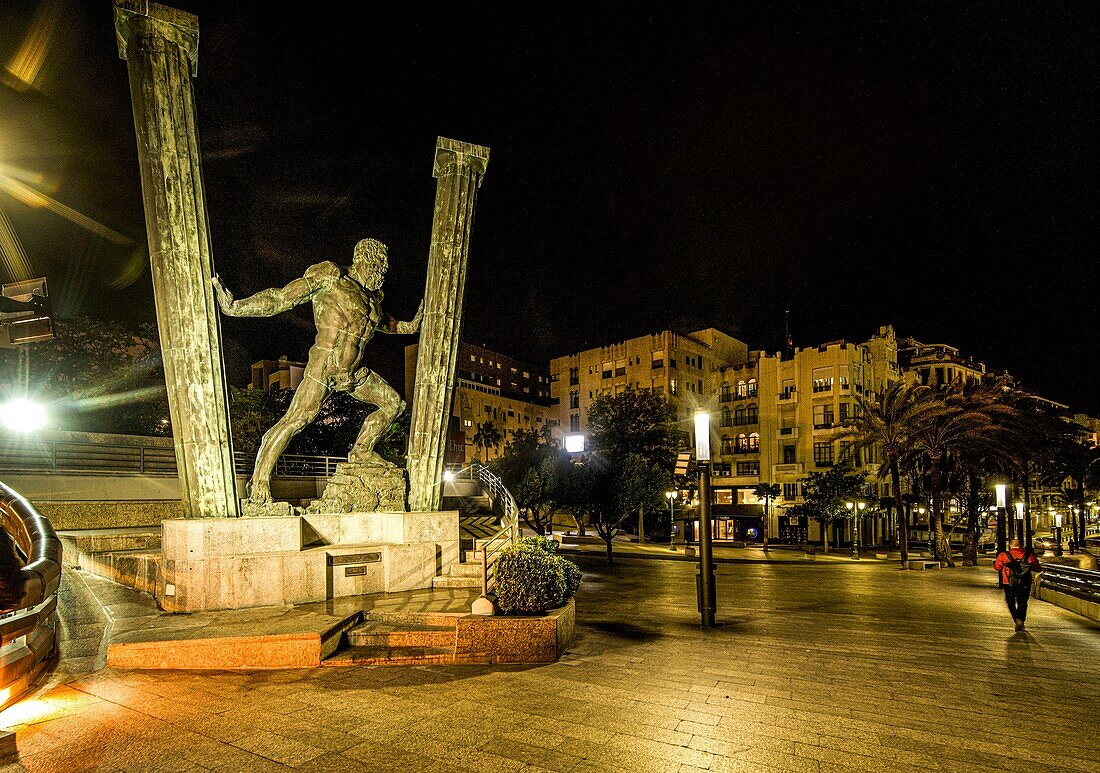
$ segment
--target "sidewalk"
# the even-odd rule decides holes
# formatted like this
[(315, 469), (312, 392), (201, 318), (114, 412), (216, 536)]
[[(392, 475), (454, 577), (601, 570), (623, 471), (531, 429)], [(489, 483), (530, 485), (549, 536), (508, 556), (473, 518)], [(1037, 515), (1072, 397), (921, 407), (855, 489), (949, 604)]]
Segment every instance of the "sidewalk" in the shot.
[[(751, 547), (714, 546), (713, 551), (715, 563), (815, 564), (820, 563), (852, 563), (851, 552), (847, 548), (831, 549), (829, 553), (816, 553), (814, 557), (809, 559), (801, 547), (770, 547), (767, 553), (759, 545)], [(672, 551), (666, 543), (650, 543), (640, 544), (630, 541), (613, 541), (613, 557), (641, 558), (662, 560), (698, 562), (698, 546), (694, 545), (697, 554), (690, 556), (685, 555), (685, 545), (678, 543)], [(560, 551), (564, 554), (605, 555), (606, 549), (603, 541), (589, 543), (560, 545)], [(861, 560), (876, 561), (874, 551), (861, 552)]]

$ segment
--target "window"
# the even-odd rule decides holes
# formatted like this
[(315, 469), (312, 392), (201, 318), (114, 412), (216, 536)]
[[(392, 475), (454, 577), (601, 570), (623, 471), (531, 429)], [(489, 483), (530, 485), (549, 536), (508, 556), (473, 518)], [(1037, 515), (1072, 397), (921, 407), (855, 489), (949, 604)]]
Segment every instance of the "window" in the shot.
[(703, 382), (700, 378), (697, 383), (697, 392), (700, 394), (704, 393), (703, 392)]
[(746, 462), (738, 462), (736, 466), (738, 476), (739, 475), (759, 475), (759, 461), (748, 461)]
[(669, 366), (672, 370), (673, 369), (677, 368), (677, 362), (675, 358), (670, 357), (669, 360)]
[(749, 450), (755, 451), (759, 449), (759, 433), (750, 433), (748, 437)]
[(626, 373), (626, 361), (619, 360), (615, 364), (615, 376), (624, 376)]
[(570, 386), (579, 384), (579, 367), (573, 367), (569, 369), (569, 384)]
[(651, 369), (660, 369), (664, 367), (663, 358), (656, 358), (656, 357), (652, 360)]
[(826, 429), (832, 427), (835, 422), (834, 410), (832, 404), (813, 405), (813, 417), (814, 429)]
[(823, 392), (832, 390), (834, 381), (832, 368), (814, 368), (812, 372), (813, 382), (812, 390), (815, 393)]
[(569, 406), (571, 409), (575, 409), (579, 408), (579, 391), (574, 390), (570, 392), (570, 401)]
[(605, 379), (611, 378), (613, 373), (613, 363), (609, 362), (604, 362), (602, 368), (602, 378)]
[[(730, 411), (728, 407), (723, 407), (721, 411), (721, 426), (726, 427), (731, 426), (730, 415)], [(743, 408), (738, 408), (734, 413), (734, 421), (741, 423), (739, 420), (739, 414), (743, 412)]]
[(729, 402), (731, 399), (731, 391), (729, 383), (723, 383), (720, 388), (720, 394), (719, 398), (720, 402)]
[(748, 441), (746, 433), (741, 433), (736, 437), (735, 453), (742, 453), (748, 451)]
[(728, 436), (723, 435), (721, 439), (721, 453), (724, 455), (731, 455), (734, 451), (733, 439)]
[(834, 462), (834, 451), (832, 443), (827, 442), (813, 444), (814, 454), (814, 461), (816, 466), (825, 467), (832, 466)]
[(754, 424), (758, 423), (758, 406), (754, 404), (750, 404), (747, 409), (746, 414), (746, 420), (748, 424)]
[(838, 370), (839, 389), (844, 390), (849, 389), (849, 383), (848, 366), (840, 366)]
[(758, 386), (756, 378), (749, 378), (747, 385), (747, 397), (755, 397), (757, 394)]
[(670, 379), (670, 394), (675, 395), (677, 392), (677, 384), (676, 379)]
[(779, 400), (787, 400), (791, 399), (792, 395), (796, 390), (796, 389), (793, 379), (784, 379), (782, 383), (781, 391), (779, 395)]
[(696, 366), (700, 369), (704, 368), (703, 367), (703, 359), (700, 355), (700, 357), (696, 358)]
[(839, 402), (839, 421), (842, 422), (846, 421), (849, 417), (849, 407), (850, 407), (848, 402)]
[(747, 397), (747, 385), (744, 380), (740, 380), (737, 384), (736, 391), (736, 395), (738, 398)]
[(798, 497), (798, 483), (783, 483), (783, 499), (794, 499)]
[(785, 445), (783, 448), (783, 464), (792, 464), (796, 463), (796, 445)]
[(571, 414), (570, 417), (570, 432), (580, 432), (580, 418), (578, 414)]

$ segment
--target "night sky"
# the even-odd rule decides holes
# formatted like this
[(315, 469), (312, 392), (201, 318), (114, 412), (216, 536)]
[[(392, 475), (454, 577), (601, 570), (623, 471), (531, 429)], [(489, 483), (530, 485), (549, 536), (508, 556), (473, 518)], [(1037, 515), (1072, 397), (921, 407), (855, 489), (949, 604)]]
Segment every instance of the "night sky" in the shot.
[[(1100, 414), (1097, 361), (1096, 194), (1098, 5), (1049, 3), (806, 5), (721, 9), (673, 2), (643, 13), (635, 3), (361, 3), (248, 3), (178, 2), (200, 17), (199, 73), (195, 86), (215, 267), (238, 296), (292, 280), (320, 259), (348, 263), (355, 241), (372, 235), (390, 244), (387, 310), (403, 319), (413, 315), (423, 289), (435, 185), (430, 173), (437, 134), (486, 145), (493, 149), (472, 233), (464, 338), (532, 362), (655, 331), (715, 326), (771, 352), (780, 349), (787, 307), (796, 345), (868, 338), (883, 322), (927, 342), (949, 343), (1076, 409)], [(60, 11), (34, 90), (0, 89), (0, 164), (82, 213), (133, 239), (132, 246), (114, 245), (45, 210), (27, 208), (0, 191), (0, 202), (37, 273), (49, 276), (57, 312), (151, 321), (153, 309), (127, 72), (116, 51), (110, 0), (0, 3), (0, 62), (9, 62), (43, 7)], [(254, 358), (304, 355), (312, 338), (309, 307), (273, 320), (224, 320), (229, 382), (243, 385)], [(365, 361), (400, 387), (403, 337), (373, 341)]]

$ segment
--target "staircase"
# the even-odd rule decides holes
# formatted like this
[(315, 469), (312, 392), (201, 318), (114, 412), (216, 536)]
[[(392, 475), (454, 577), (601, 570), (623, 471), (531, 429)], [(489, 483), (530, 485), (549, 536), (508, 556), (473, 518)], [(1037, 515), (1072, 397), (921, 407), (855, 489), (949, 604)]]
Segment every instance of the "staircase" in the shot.
[(366, 620), (346, 633), (344, 647), (321, 663), (325, 666), (366, 666), (456, 664), (491, 664), (491, 656), (475, 653), (457, 653), (457, 619), (465, 613), (420, 613), (371, 611), (366, 614)]

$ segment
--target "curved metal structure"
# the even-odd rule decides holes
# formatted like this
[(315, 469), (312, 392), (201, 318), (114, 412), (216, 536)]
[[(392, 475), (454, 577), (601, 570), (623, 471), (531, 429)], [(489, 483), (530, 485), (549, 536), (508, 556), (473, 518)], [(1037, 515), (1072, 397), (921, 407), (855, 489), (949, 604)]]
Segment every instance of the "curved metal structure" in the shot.
[(57, 594), (60, 583), (62, 564), (62, 546), (51, 525), (27, 500), (0, 481), (0, 525), (10, 536), (23, 561), (21, 570), (24, 586), (22, 598), (17, 608), (0, 612), (0, 710), (15, 701), (30, 688), (46, 666), (55, 648), (57, 621)]

